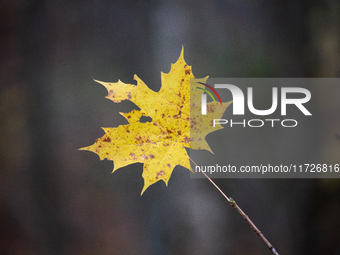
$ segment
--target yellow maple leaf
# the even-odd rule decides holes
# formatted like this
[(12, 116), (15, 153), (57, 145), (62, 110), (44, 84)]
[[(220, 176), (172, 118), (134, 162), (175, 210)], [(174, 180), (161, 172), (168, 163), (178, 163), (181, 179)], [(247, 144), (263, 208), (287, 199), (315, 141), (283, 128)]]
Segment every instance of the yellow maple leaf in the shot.
[[(136, 74), (133, 79), (137, 81), (137, 85), (123, 83), (119, 80), (115, 83), (96, 81), (106, 87), (108, 94), (106, 98), (118, 103), (124, 100), (129, 100), (135, 103), (141, 110), (134, 110), (129, 113), (121, 113), (130, 124), (121, 125), (116, 128), (103, 128), (105, 135), (97, 140), (93, 145), (79, 149), (91, 151), (99, 155), (100, 160), (106, 159), (115, 161), (113, 171), (130, 164), (139, 162), (144, 164), (143, 170), (144, 186), (141, 194), (151, 185), (160, 180), (164, 181), (167, 185), (175, 165), (180, 165), (191, 170), (189, 157), (185, 148), (211, 150), (204, 137), (210, 132), (223, 128), (219, 125), (213, 127), (212, 123), (213, 119), (221, 118), (226, 108), (230, 105), (231, 101), (217, 106), (212, 102), (207, 104), (208, 115), (200, 115), (200, 105), (190, 105), (190, 95), (198, 103), (203, 92), (195, 87), (205, 88), (200, 82), (205, 83), (208, 77), (196, 80), (192, 73), (191, 67), (186, 64), (183, 56), (184, 52), (183, 47), (181, 54), (176, 63), (171, 65), (169, 74), (161, 73), (162, 86), (159, 92), (155, 92), (149, 89)], [(152, 118), (151, 122), (141, 123), (140, 119), (143, 115)], [(195, 86), (190, 89), (190, 82), (195, 82)], [(190, 117), (190, 108), (192, 113)]]

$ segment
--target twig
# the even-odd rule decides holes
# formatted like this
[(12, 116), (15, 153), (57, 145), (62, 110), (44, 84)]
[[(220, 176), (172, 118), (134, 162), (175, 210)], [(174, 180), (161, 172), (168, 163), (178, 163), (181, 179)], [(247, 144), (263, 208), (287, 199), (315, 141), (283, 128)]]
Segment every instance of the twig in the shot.
[(270, 250), (276, 255), (279, 255), (275, 249), (271, 244), (265, 237), (262, 233), (250, 219), (243, 211), (238, 205), (235, 201), (235, 200), (230, 197), (226, 196), (225, 194), (215, 183), (206, 173), (202, 171), (200, 167), (189, 157), (190, 159), (196, 167), (198, 167), (200, 172), (212, 183), (215, 187), (226, 199), (241, 215), (248, 223), (251, 227), (261, 239), (265, 242), (269, 249)]

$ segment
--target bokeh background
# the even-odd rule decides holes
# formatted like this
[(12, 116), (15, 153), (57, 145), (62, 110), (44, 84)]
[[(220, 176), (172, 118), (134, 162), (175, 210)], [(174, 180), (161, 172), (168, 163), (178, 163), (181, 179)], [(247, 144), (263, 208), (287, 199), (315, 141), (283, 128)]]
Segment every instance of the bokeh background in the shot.
[[(0, 254), (104, 254), (163, 254), (167, 255), (196, 254), (272, 254), (239, 215), (207, 180), (189, 178), (189, 171), (177, 166), (167, 188), (162, 181), (152, 186), (140, 197), (143, 184), (141, 164), (130, 165), (112, 174), (112, 161), (100, 161), (97, 155), (76, 149), (91, 144), (104, 133), (99, 127), (113, 127), (127, 123), (118, 111), (128, 112), (137, 107), (128, 101), (117, 105), (106, 99), (106, 89), (92, 80), (133, 82), (133, 75), (137, 74), (152, 89), (158, 91), (160, 87), (160, 72), (169, 72), (171, 63), (176, 62), (183, 44), (187, 63), (193, 66), (193, 73), (197, 77), (340, 77), (340, 2), (336, 0), (275, 0), (209, 0), (112, 1), (106, 0), (0, 0)], [(217, 183), (226, 194), (233, 197), (275, 247), (280, 254), (340, 254), (340, 179), (217, 179)], [(319, 139), (321, 153), (333, 161), (339, 158), (340, 141), (337, 134), (340, 129), (340, 100), (324, 100), (317, 108), (320, 116), (330, 123), (327, 131), (315, 125), (302, 134), (309, 139)], [(230, 141), (230, 146), (237, 146), (237, 141), (251, 138), (239, 136)], [(289, 158), (289, 146), (280, 149)]]

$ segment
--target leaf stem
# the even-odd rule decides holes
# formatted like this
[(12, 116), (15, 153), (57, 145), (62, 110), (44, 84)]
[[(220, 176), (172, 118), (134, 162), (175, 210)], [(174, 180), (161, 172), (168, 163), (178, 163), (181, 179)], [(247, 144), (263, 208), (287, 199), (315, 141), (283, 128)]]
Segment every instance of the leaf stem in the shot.
[(262, 233), (250, 219), (243, 211), (238, 205), (235, 200), (230, 197), (227, 196), (217, 185), (206, 173), (201, 170), (200, 166), (199, 166), (193, 161), (191, 157), (188, 158), (193, 162), (193, 164), (197, 167), (198, 167), (200, 172), (212, 183), (215, 187), (226, 199), (241, 215), (247, 222), (256, 233), (265, 243), (272, 252), (273, 254), (278, 255), (279, 255), (275, 249)]

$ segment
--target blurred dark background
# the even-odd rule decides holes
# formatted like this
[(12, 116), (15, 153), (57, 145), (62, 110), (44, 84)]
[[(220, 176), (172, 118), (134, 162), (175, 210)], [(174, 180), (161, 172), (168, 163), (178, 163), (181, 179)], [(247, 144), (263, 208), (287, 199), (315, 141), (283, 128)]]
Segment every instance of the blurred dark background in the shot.
[[(143, 184), (141, 164), (130, 165), (112, 174), (112, 161), (100, 161), (96, 154), (76, 150), (91, 144), (104, 133), (99, 127), (114, 127), (127, 123), (118, 111), (128, 112), (137, 107), (127, 101), (117, 105), (104, 98), (108, 92), (92, 79), (115, 82), (119, 79), (128, 83), (134, 83), (132, 75), (136, 74), (151, 88), (157, 91), (160, 87), (160, 72), (169, 72), (171, 63), (176, 61), (184, 44), (186, 62), (193, 67), (193, 73), (197, 77), (340, 77), (340, 2), (336, 0), (309, 1), (305, 0), (276, 1), (262, 0), (158, 1), (58, 0), (0, 0), (0, 254), (156, 254), (196, 254), (271, 254), (265, 245), (209, 182), (203, 179), (190, 179), (188, 170), (177, 166), (167, 188), (162, 181), (152, 186), (140, 197)], [(217, 183), (228, 195), (233, 197), (275, 247), (280, 254), (340, 254), (340, 179), (243, 179), (239, 180), (217, 179)], [(335, 134), (314, 126), (307, 130), (305, 135), (311, 139), (319, 139), (322, 155), (332, 161), (339, 160), (340, 141)], [(325, 99), (317, 107), (324, 121), (328, 121), (331, 129), (340, 131), (340, 100), (333, 101)], [(229, 146), (237, 146), (237, 137)], [(285, 155), (290, 156), (289, 149), (285, 148)]]

